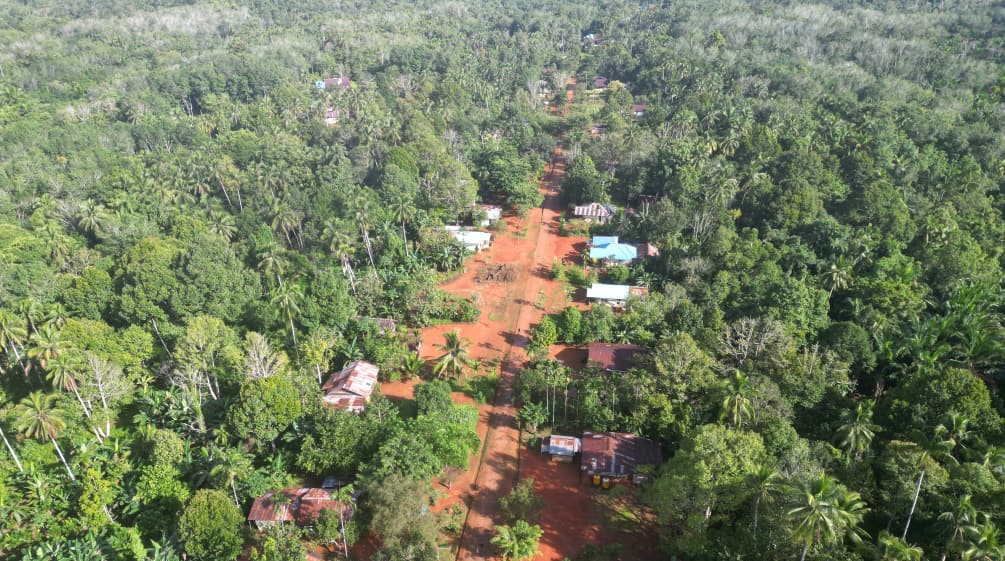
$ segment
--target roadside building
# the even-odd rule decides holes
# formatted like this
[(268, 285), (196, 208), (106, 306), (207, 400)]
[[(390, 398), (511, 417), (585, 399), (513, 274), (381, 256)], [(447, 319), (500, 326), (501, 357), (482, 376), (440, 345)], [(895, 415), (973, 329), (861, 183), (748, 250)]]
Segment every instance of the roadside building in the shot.
[(332, 490), (320, 488), (292, 488), (279, 491), (270, 491), (256, 498), (249, 512), (247, 520), (260, 530), (277, 523), (292, 523), (299, 527), (310, 528), (323, 510), (342, 510), (344, 519), (349, 520), (354, 514), (352, 504), (336, 500)]
[(582, 445), (581, 439), (571, 436), (551, 435), (542, 439), (541, 448), (541, 454), (550, 454), (552, 461), (565, 462), (571, 462), (574, 456), (581, 451)]
[(341, 371), (332, 374), (322, 387), (324, 394), (323, 403), (326, 407), (358, 413), (364, 410), (378, 381), (379, 368), (375, 365), (365, 361), (354, 361), (345, 366)]
[(656, 466), (662, 461), (661, 447), (657, 442), (633, 434), (608, 432), (603, 433), (583, 432), (582, 444), (581, 474), (586, 474), (593, 479), (606, 478), (612, 481), (626, 481), (638, 484), (646, 479), (646, 475), (639, 473), (639, 468), (645, 465)]
[(606, 343), (589, 343), (587, 363), (611, 372), (626, 372), (634, 366), (638, 358), (648, 353), (646, 348), (638, 345)]
[(573, 213), (574, 216), (592, 222), (603, 224), (607, 223), (614, 215), (615, 211), (614, 207), (606, 204), (593, 202), (587, 205), (575, 206)]

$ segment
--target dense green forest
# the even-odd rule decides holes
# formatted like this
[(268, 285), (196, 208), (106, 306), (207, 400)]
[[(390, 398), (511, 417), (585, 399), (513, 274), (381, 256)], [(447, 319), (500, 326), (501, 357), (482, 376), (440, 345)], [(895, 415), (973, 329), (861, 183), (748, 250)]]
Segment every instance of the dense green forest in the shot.
[[(647, 346), (650, 356), (621, 377), (538, 359), (519, 375), (521, 416), (558, 429), (632, 431), (662, 442), (666, 459), (643, 494), (664, 552), (682, 559), (992, 560), (1005, 558), (1005, 493), (1003, 205), (1005, 198), (1005, 5), (1001, 1), (651, 2), (274, 1), (24, 0), (0, 4), (0, 430), (0, 557), (30, 560), (226, 560), (254, 542), (252, 559), (303, 559), (296, 530), (279, 527), (252, 537), (243, 520), (254, 497), (322, 475), (356, 476), (360, 509), (350, 532), (327, 520), (310, 539), (341, 539), (373, 529), (382, 539), (376, 559), (435, 560), (435, 520), (413, 517), (430, 495), (429, 480), (448, 466), (464, 466), (478, 443), (472, 409), (452, 404), (446, 382), (425, 382), (411, 412), (377, 396), (361, 415), (321, 408), (319, 380), (352, 359), (371, 360), (388, 380), (424, 373), (405, 328), (477, 319), (479, 302), (443, 292), (436, 285), (464, 266), (464, 249), (442, 227), (471, 219), (475, 201), (499, 203), (515, 214), (542, 203), (535, 180), (558, 142), (570, 157), (562, 195), (568, 203), (610, 202), (624, 210), (594, 232), (654, 243), (661, 257), (607, 275), (651, 288), (618, 315), (603, 306), (554, 314), (534, 329), (534, 343), (625, 342)], [(575, 100), (564, 119), (541, 106), (541, 79), (559, 91), (575, 77)], [(388, 334), (360, 317), (394, 317), (404, 328)], [(352, 86), (319, 90), (314, 81), (342, 74)], [(608, 91), (590, 100), (596, 76), (612, 79)]]

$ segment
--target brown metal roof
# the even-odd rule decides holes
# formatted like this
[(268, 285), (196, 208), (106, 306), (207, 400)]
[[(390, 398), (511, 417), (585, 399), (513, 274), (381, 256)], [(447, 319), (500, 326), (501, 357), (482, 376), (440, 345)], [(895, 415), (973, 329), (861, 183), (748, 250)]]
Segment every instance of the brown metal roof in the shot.
[(642, 346), (626, 344), (596, 343), (590, 343), (588, 347), (588, 362), (593, 362), (598, 363), (604, 369), (617, 372), (625, 372), (634, 366), (636, 355), (645, 354), (648, 350)]
[[(346, 518), (350, 518), (353, 513), (352, 505), (334, 499), (331, 490), (316, 488), (293, 488), (276, 492), (270, 491), (255, 499), (248, 516), (247, 520), (254, 522), (287, 522), (292, 521), (299, 526), (308, 526), (320, 515), (322, 510), (341, 508)], [(285, 497), (283, 501), (276, 501), (277, 496)]]
[(632, 476), (639, 465), (658, 465), (662, 459), (660, 445), (649, 439), (626, 433), (600, 433), (584, 432), (582, 442), (582, 458), (581, 469), (589, 472), (619, 476)]
[(365, 361), (353, 361), (339, 372), (333, 373), (322, 387), (322, 390), (328, 391), (333, 389), (358, 395), (368, 398), (378, 380), (379, 367)]

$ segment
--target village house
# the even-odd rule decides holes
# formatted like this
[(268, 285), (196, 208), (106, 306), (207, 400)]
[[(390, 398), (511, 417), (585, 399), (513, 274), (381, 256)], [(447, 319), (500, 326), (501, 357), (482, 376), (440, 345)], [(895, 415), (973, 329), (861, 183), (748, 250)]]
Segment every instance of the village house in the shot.
[(542, 439), (541, 446), (541, 454), (551, 454), (551, 461), (566, 462), (571, 462), (575, 454), (581, 451), (582, 444), (581, 439), (569, 436), (555, 435), (551, 435)]
[(299, 527), (310, 528), (323, 510), (341, 510), (345, 520), (350, 519), (354, 514), (352, 504), (334, 499), (333, 490), (319, 488), (293, 488), (280, 491), (270, 491), (256, 498), (246, 519), (260, 530), (274, 524), (291, 522)]
[(350, 81), (347, 77), (339, 76), (338, 77), (328, 78), (316, 81), (315, 86), (317, 89), (325, 91), (330, 90), (347, 90), (352, 86)]
[(601, 368), (609, 372), (620, 373), (626, 372), (634, 366), (639, 357), (648, 353), (646, 348), (638, 345), (605, 343), (589, 343), (588, 348), (587, 364)]
[(341, 110), (328, 105), (325, 112), (325, 121), (328, 126), (333, 126), (339, 123), (339, 119), (341, 115)]
[(365, 361), (353, 361), (347, 365), (340, 371), (332, 374), (322, 387), (324, 394), (322, 399), (325, 406), (330, 408), (346, 410), (351, 412), (358, 413), (364, 410), (377, 383), (380, 369), (375, 365)]
[(479, 221), (479, 226), (483, 227), (487, 227), (499, 221), (502, 217), (502, 208), (498, 206), (488, 205), (482, 205), (481, 208), (485, 214), (485, 218)]
[(492, 238), (492, 233), (470, 230), (466, 230), (456, 226), (447, 225), (445, 228), (455, 240), (463, 244), (468, 251), (479, 252), (491, 246)]
[(599, 484), (599, 479), (606, 478), (612, 481), (628, 481), (636, 484), (645, 480), (647, 475), (638, 473), (640, 466), (648, 465), (655, 466), (662, 461), (661, 447), (657, 442), (633, 434), (608, 432), (602, 433), (584, 432), (582, 442), (581, 474), (586, 474), (594, 480), (594, 484)]
[(648, 106), (644, 104), (633, 104), (631, 107), (631, 113), (634, 118), (640, 118), (644, 116), (648, 110)]
[(593, 80), (593, 88), (596, 90), (606, 90), (609, 84), (609, 80), (605, 77), (599, 76)]
[(356, 319), (359, 324), (371, 324), (376, 326), (380, 334), (394, 334), (397, 330), (397, 325), (394, 319), (390, 318), (378, 318), (358, 316)]
[(589, 257), (594, 263), (607, 266), (610, 265), (625, 265), (629, 264), (637, 258), (638, 251), (636, 246), (630, 244), (620, 243), (618, 236), (594, 236), (591, 241), (591, 246), (589, 250)]
[(648, 289), (644, 287), (599, 283), (593, 283), (587, 290), (586, 299), (594, 304), (603, 303), (615, 309), (623, 308), (630, 297), (642, 298), (648, 295)]
[(605, 224), (615, 215), (615, 208), (606, 204), (593, 202), (587, 205), (577, 206), (574, 208), (573, 215), (591, 222), (595, 222), (601, 224)]

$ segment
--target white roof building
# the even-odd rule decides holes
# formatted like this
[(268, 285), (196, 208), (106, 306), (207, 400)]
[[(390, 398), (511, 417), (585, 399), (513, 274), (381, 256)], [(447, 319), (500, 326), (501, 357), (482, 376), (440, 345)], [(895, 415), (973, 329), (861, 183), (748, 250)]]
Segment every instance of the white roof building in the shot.
[(614, 302), (623, 302), (627, 300), (630, 294), (630, 287), (627, 285), (619, 285), (598, 283), (594, 283), (587, 290), (587, 299)]
[(491, 245), (492, 237), (492, 233), (467, 230), (461, 230), (456, 227), (447, 226), (446, 229), (455, 239), (465, 245), (466, 249), (476, 252), (483, 250)]

